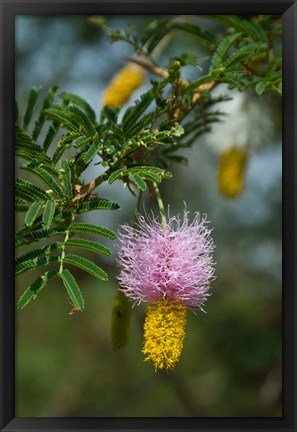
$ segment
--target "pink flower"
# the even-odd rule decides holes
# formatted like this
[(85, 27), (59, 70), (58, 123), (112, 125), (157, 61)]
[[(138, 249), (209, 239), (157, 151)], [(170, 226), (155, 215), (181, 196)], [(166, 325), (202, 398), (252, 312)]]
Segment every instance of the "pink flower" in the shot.
[(164, 300), (171, 302), (177, 302), (184, 306), (192, 306), (201, 308), (208, 295), (209, 285), (213, 277), (214, 271), (212, 254), (214, 249), (213, 239), (209, 236), (211, 231), (206, 225), (206, 220), (196, 213), (193, 221), (189, 224), (188, 213), (185, 210), (182, 222), (179, 217), (170, 217), (165, 231), (160, 222), (154, 218), (147, 220), (140, 214), (137, 218), (136, 228), (126, 225), (122, 226), (123, 231), (119, 236), (119, 246), (118, 263), (121, 269), (118, 277), (120, 288), (127, 297), (138, 303), (142, 302), (157, 303)]

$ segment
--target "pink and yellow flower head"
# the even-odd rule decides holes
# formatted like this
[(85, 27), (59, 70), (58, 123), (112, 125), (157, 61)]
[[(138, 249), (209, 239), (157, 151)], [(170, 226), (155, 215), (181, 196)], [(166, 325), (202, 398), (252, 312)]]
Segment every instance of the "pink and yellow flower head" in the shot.
[(121, 269), (118, 277), (120, 288), (128, 298), (137, 303), (146, 302), (150, 304), (144, 326), (145, 334), (144, 352), (146, 356), (146, 360), (150, 360), (157, 368), (173, 369), (178, 361), (181, 353), (185, 331), (186, 311), (187, 306), (202, 308), (209, 294), (209, 285), (213, 277), (214, 271), (212, 254), (214, 249), (214, 244), (210, 235), (211, 231), (208, 227), (205, 219), (196, 214), (193, 221), (189, 224), (188, 212), (184, 212), (182, 221), (179, 217), (170, 217), (165, 230), (161, 223), (154, 218), (147, 220), (139, 214), (136, 227), (123, 226), (123, 231), (119, 237), (119, 253), (118, 262)]

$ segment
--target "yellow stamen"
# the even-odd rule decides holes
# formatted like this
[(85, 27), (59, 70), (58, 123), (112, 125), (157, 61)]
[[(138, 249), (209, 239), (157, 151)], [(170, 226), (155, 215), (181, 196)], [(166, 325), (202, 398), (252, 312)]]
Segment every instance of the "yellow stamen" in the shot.
[(226, 151), (221, 154), (220, 159), (218, 179), (218, 189), (222, 195), (228, 198), (233, 198), (237, 196), (241, 193), (244, 184), (245, 170), (247, 162), (247, 153), (246, 149), (233, 148)]
[(165, 300), (156, 305), (147, 307), (147, 313), (144, 325), (144, 346), (142, 351), (145, 355), (145, 361), (149, 361), (154, 365), (156, 369), (163, 369), (170, 370), (174, 369), (180, 358), (183, 346), (185, 336), (186, 316), (186, 307), (178, 303), (171, 303)]
[(133, 63), (128, 63), (125, 67), (120, 70), (112, 80), (103, 95), (103, 105), (106, 105), (112, 107), (126, 103), (129, 99), (134, 91), (138, 88), (144, 83), (145, 79), (145, 73), (141, 67)]

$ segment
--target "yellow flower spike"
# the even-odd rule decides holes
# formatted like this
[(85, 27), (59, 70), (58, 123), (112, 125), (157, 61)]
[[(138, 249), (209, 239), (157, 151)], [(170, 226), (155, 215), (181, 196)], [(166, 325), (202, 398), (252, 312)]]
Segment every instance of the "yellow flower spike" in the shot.
[(233, 198), (237, 196), (241, 193), (244, 184), (245, 170), (247, 162), (247, 150), (234, 147), (223, 152), (220, 156), (219, 170), (218, 177), (218, 188), (220, 193), (224, 196), (228, 198)]
[(145, 80), (145, 73), (143, 69), (138, 65), (133, 63), (129, 63), (119, 71), (112, 80), (105, 91), (103, 95), (103, 105), (106, 106), (113, 107), (118, 105), (122, 105), (127, 102), (130, 98), (133, 92), (143, 84)]
[(142, 351), (145, 355), (145, 361), (149, 361), (154, 365), (156, 369), (162, 369), (171, 370), (175, 368), (180, 358), (183, 346), (185, 336), (186, 316), (186, 307), (177, 302), (171, 303), (165, 300), (155, 305), (148, 307), (144, 325), (144, 346)]

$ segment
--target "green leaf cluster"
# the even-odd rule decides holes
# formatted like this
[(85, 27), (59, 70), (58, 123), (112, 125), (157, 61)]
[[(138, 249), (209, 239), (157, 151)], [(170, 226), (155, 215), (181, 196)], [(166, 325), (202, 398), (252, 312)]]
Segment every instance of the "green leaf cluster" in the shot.
[[(80, 215), (90, 211), (115, 210), (120, 208), (118, 204), (93, 194), (85, 199), (76, 199), (76, 194), (82, 186), (78, 174), (95, 157), (97, 151), (90, 157), (90, 150), (94, 145), (97, 125), (94, 112), (87, 102), (77, 96), (66, 93), (59, 95), (62, 101), (58, 106), (54, 99), (59, 86), (53, 86), (46, 94), (39, 108), (37, 104), (41, 88), (33, 88), (29, 94), (23, 120), (16, 125), (16, 154), (20, 170), (15, 184), (16, 210), (23, 212), (23, 222), (16, 232), (16, 248), (30, 248), (23, 253), (18, 253), (16, 260), (16, 276), (29, 271), (42, 271), (42, 267), (51, 267), (42, 276), (38, 276), (25, 290), (17, 304), (19, 309), (26, 307), (52, 279), (60, 278), (74, 308), (80, 311), (84, 308), (83, 296), (70, 268), (74, 266), (103, 281), (108, 280), (108, 274), (98, 265), (79, 254), (87, 250), (93, 254), (108, 256), (112, 251), (98, 240), (77, 237), (77, 233), (114, 239), (116, 234), (105, 227), (83, 223), (74, 222)], [(73, 148), (73, 156), (67, 159), (63, 158), (65, 150)], [(78, 254), (74, 254), (72, 250), (77, 250)], [(65, 135), (63, 129), (67, 130)]]
[(249, 87), (254, 87), (256, 92), (260, 95), (269, 90), (281, 95), (282, 71), (281, 58), (277, 54), (273, 43), (274, 35), (273, 27), (271, 27), (271, 22), (279, 22), (279, 17), (277, 16), (267, 22), (261, 20), (261, 16), (251, 17), (246, 17), (222, 15), (212, 17), (219, 23), (227, 28), (229, 34), (222, 38), (211, 58), (210, 71), (220, 68), (224, 68), (224, 72), (221, 77), (222, 82), (228, 83), (232, 89), (235, 87), (242, 91)]

